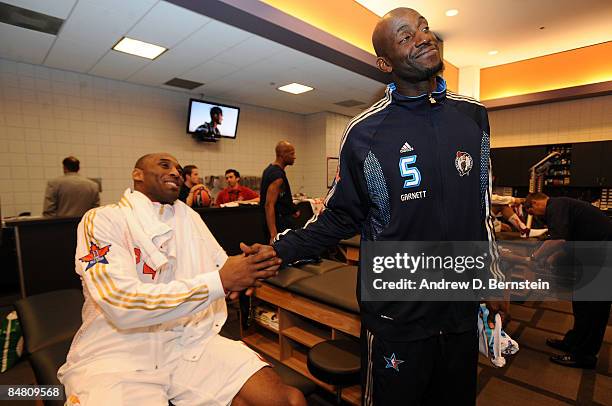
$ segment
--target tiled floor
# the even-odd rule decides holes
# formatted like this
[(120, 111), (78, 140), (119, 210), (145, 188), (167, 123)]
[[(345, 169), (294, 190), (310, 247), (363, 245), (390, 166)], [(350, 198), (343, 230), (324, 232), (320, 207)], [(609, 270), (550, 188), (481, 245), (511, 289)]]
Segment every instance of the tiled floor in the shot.
[(564, 405), (612, 405), (612, 326), (608, 326), (604, 343), (599, 355), (599, 362), (595, 371), (561, 367), (549, 361), (549, 356), (556, 352), (545, 345), (545, 338), (550, 337), (561, 338), (563, 333), (572, 326), (571, 304), (566, 302), (511, 304), (512, 322), (505, 328), (519, 344), (521, 350), (514, 356), (507, 357), (508, 363), (504, 368), (494, 368), (482, 355), (479, 361), (478, 390), (478, 406), (494, 405), (499, 406)]
[[(512, 304), (511, 306), (512, 320), (505, 329), (519, 342), (521, 349), (515, 356), (508, 357), (507, 365), (503, 368), (494, 368), (485, 357), (480, 356), (478, 368), (478, 406), (514, 406), (601, 405), (612, 406), (612, 325), (608, 326), (604, 344), (600, 353), (598, 366), (594, 371), (566, 368), (550, 363), (548, 357), (555, 352), (543, 343), (548, 336), (560, 338), (565, 329), (572, 324), (571, 305), (561, 302)], [(17, 366), (0, 376), (0, 384), (23, 383), (34, 383), (34, 378), (27, 362), (21, 362)], [(310, 406), (329, 406), (331, 398), (322, 392), (308, 398)], [(238, 334), (236, 320), (226, 324), (226, 331), (233, 336)], [(35, 402), (19, 402), (17, 406), (35, 406)]]

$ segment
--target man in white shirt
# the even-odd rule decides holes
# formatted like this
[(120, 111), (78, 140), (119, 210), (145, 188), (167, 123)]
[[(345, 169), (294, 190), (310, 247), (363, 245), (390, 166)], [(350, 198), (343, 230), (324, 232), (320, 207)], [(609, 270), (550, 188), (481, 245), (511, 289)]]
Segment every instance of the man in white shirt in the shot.
[(58, 377), (66, 387), (67, 405), (167, 405), (169, 400), (175, 405), (306, 405), (303, 395), (296, 389), (286, 386), (261, 357), (241, 342), (223, 338), (218, 334), (227, 317), (225, 297), (254, 286), (257, 280), (276, 275), (280, 262), (273, 249), (261, 246), (243, 247), (250, 255), (227, 257), (198, 214), (177, 199), (181, 183), (180, 166), (175, 158), (165, 153), (146, 155), (138, 160), (132, 173), (134, 190), (128, 189), (118, 203), (87, 211), (79, 225), (75, 269), (82, 279), (85, 298), (82, 326), (75, 336), (66, 363), (59, 370)]

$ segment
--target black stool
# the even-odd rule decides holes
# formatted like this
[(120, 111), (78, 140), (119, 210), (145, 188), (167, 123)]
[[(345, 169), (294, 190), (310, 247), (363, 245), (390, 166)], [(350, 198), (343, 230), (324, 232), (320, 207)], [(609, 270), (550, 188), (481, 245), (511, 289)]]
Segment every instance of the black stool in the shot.
[(342, 400), (341, 394), (343, 387), (354, 385), (360, 383), (360, 345), (357, 341), (342, 339), (324, 341), (315, 345), (309, 350), (307, 361), (307, 366), (311, 374), (316, 378), (326, 383), (336, 386), (337, 404), (340, 405)]

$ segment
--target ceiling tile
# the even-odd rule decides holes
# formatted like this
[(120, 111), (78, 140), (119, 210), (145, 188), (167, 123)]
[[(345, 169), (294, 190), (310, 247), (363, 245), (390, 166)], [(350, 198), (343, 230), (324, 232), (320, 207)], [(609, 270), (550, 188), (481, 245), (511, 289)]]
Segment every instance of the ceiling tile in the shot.
[(128, 33), (128, 37), (162, 46), (168, 48), (172, 47), (211, 20), (209, 18), (172, 4), (165, 2), (158, 2)]
[[(245, 39), (253, 35), (216, 21), (211, 21), (193, 34), (163, 54), (153, 62), (131, 76), (130, 80), (138, 83), (159, 85), (174, 77), (180, 77), (194, 68), (210, 60), (215, 55)], [(212, 39), (219, 38), (219, 40)]]
[(30, 0), (3, 0), (2, 2), (15, 6), (53, 16), (62, 19), (66, 19), (77, 0), (54, 0), (50, 1)]
[(185, 79), (206, 83), (212, 82), (229, 75), (241, 69), (240, 68), (224, 63), (217, 62), (216, 60), (212, 60), (197, 67), (182, 75), (181, 77)]
[(117, 2), (101, 1), (91, 2), (82, 0), (75, 7), (70, 17), (64, 24), (58, 37), (80, 43), (87, 47), (92, 44), (104, 46), (109, 49), (120, 40), (135, 23), (148, 11), (155, 1), (145, 1), (141, 0)]
[(213, 20), (196, 33), (198, 41), (197, 45), (207, 50), (212, 49), (207, 53), (211, 56), (217, 55), (227, 48), (231, 47), (255, 35), (248, 32), (214, 20)]
[(50, 52), (44, 61), (44, 65), (51, 67), (84, 73), (89, 71), (108, 50), (107, 48), (99, 46), (88, 46), (82, 43), (58, 38), (53, 45)]
[(120, 80), (124, 80), (135, 72), (151, 62), (150, 60), (143, 58), (111, 50), (89, 71), (90, 74)]
[(0, 23), (0, 38), (3, 38), (0, 42), (0, 57), (35, 64), (41, 64), (54, 41), (56, 37), (52, 35), (6, 24)]
[(235, 46), (226, 50), (215, 57), (215, 60), (222, 63), (227, 63), (235, 66), (246, 67), (253, 63), (267, 58), (272, 55), (281, 51), (282, 47), (278, 44), (263, 38), (254, 36), (247, 39)]

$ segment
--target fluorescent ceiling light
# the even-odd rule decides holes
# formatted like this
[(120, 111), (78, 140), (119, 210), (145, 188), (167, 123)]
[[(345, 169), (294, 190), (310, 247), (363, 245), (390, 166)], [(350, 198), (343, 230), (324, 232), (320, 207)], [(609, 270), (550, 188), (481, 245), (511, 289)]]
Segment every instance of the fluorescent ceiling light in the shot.
[(313, 88), (308, 86), (306, 86), (295, 82), (290, 84), (279, 87), (278, 90), (294, 94), (299, 94), (307, 92), (313, 90)]
[(127, 37), (123, 37), (112, 49), (118, 51), (133, 55), (143, 57), (149, 59), (154, 59), (161, 54), (167, 50), (167, 48), (133, 39)]
[(487, 53), (490, 55), (494, 55), (498, 54), (498, 50), (492, 50)]
[(455, 16), (459, 14), (459, 10), (455, 9), (450, 9), (445, 12), (446, 16), (451, 17)]

